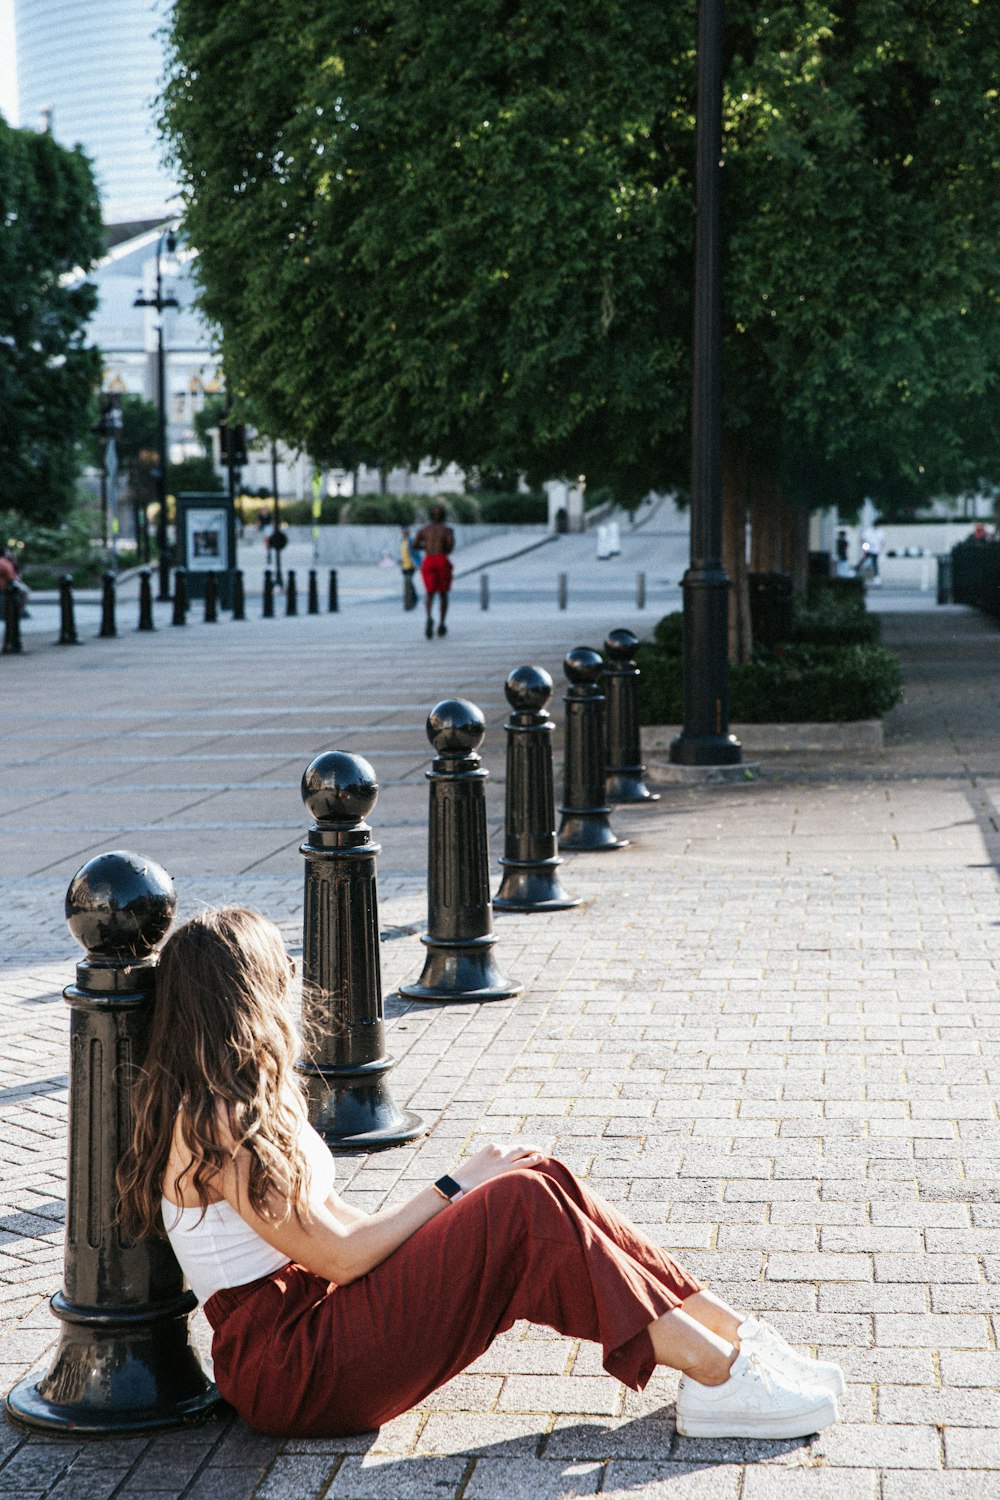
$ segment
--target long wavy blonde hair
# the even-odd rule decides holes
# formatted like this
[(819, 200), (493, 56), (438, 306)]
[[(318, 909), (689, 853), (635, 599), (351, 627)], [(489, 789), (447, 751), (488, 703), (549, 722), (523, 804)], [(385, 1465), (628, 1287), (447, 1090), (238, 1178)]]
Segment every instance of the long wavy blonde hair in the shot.
[[(270, 920), (245, 908), (229, 907), (200, 914), (176, 929), (162, 948), (157, 975), (157, 992), (146, 1055), (133, 1086), (134, 1126), (132, 1143), (121, 1159), (118, 1175), (122, 1223), (136, 1236), (161, 1234), (160, 1201), (177, 1115), (192, 1161), (179, 1180), (189, 1177), (205, 1212), (210, 1178), (243, 1148), (250, 1158), (248, 1197), (255, 1210), (275, 1220), (304, 1213), (309, 1177), (298, 1141), (304, 1104), (302, 1084), (295, 1068), (300, 1039), (287, 1011), (291, 965), (278, 929)], [(226, 1115), (234, 1145), (219, 1143), (219, 1105)]]

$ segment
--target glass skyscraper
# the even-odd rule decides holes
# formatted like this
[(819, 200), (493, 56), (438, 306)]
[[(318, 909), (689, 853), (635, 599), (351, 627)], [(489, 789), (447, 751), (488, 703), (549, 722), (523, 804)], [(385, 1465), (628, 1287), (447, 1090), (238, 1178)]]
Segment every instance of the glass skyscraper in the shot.
[(156, 129), (156, 97), (161, 87), (164, 68), (164, 48), (160, 33), (170, 0), (15, 0), (20, 125), (31, 128), (43, 125), (47, 111), (57, 141), (69, 147), (79, 143), (94, 163), (101, 194), (105, 221), (109, 226), (163, 218), (175, 189), (167, 169), (161, 166), (161, 148)]

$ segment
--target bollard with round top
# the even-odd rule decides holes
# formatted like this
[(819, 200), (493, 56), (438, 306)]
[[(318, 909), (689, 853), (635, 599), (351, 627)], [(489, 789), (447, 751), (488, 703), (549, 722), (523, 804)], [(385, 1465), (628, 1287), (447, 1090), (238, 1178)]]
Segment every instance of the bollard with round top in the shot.
[(102, 587), (102, 611), (99, 638), (115, 638), (117, 634), (115, 613), (116, 599), (116, 585), (115, 574), (106, 571), (103, 576)]
[(641, 672), (633, 659), (639, 644), (638, 637), (626, 628), (611, 631), (605, 641), (605, 650), (610, 661), (605, 670), (605, 691), (607, 702), (607, 746), (606, 797), (611, 803), (631, 804), (659, 801), (659, 794), (650, 791), (642, 778), (646, 768), (641, 762), (641, 741), (638, 706), (638, 680)]
[(331, 569), (329, 573), (328, 590), (328, 612), (333, 613), (339, 611), (338, 592), (338, 578), (336, 569)]
[(1, 654), (23, 654), (20, 620), (21, 598), (19, 591), (14, 587), (9, 587), (3, 590), (4, 608), (4, 640)]
[(296, 572), (292, 569), (288, 569), (286, 577), (286, 616), (298, 616)]
[(299, 849), (306, 859), (303, 940), (303, 1013), (310, 1036), (316, 1038), (311, 1057), (298, 1065), (307, 1082), (312, 1123), (331, 1148), (370, 1151), (412, 1140), (426, 1129), (418, 1115), (399, 1109), (390, 1094), (388, 1076), (393, 1064), (385, 1049), (375, 860), (381, 847), (373, 841), (367, 820), (380, 791), (372, 766), (360, 756), (332, 750), (319, 756), (308, 766), (302, 778), (301, 797), (316, 822)]
[(316, 615), (320, 614), (319, 603), (318, 578), (316, 568), (311, 568), (308, 575), (308, 593), (307, 614)]
[(485, 721), (479, 708), (464, 699), (440, 701), (431, 711), (426, 724), (427, 737), (437, 753), (427, 777), (429, 782), (429, 809), (428, 930), (422, 941), (428, 949), (420, 979), (398, 987), (403, 997), (436, 1002), (476, 1002), (508, 999), (520, 993), (523, 987), (506, 979), (497, 969), (492, 952), (495, 942), (489, 884), (489, 857), (484, 785), (488, 775), (477, 752), (485, 734)]
[(275, 614), (274, 595), (274, 577), (270, 568), (266, 568), (264, 575), (262, 605), (262, 618), (273, 618)]
[(245, 598), (244, 577), (242, 569), (235, 569), (233, 575), (233, 599), (232, 616), (234, 621), (245, 621), (246, 617), (245, 606)]
[(149, 569), (143, 569), (140, 574), (139, 619), (137, 627), (138, 631), (151, 631), (155, 630), (153, 611), (153, 600), (151, 582), (151, 575)]
[(499, 911), (544, 911), (566, 909), (580, 904), (562, 888), (557, 871), (563, 862), (557, 853), (556, 840), (551, 739), (554, 727), (548, 711), (553, 689), (552, 679), (543, 668), (524, 665), (509, 673), (504, 692), (513, 711), (504, 729), (507, 736), (505, 828), (505, 850), (500, 862), (505, 872), (492, 906)]
[(67, 925), (87, 952), (64, 996), (71, 1009), (67, 1218), (63, 1289), (50, 1302), (61, 1327), (59, 1343), (47, 1373), (28, 1376), (7, 1395), (7, 1411), (15, 1422), (46, 1433), (111, 1434), (159, 1428), (210, 1412), (220, 1400), (189, 1340), (188, 1316), (196, 1304), (166, 1239), (132, 1242), (117, 1222), (116, 1168), (132, 1130), (131, 1088), (134, 1069), (141, 1064), (155, 997), (155, 948), (171, 926), (177, 902), (171, 879), (158, 865), (128, 851), (115, 851), (92, 858), (73, 878), (66, 896)]
[(563, 701), (566, 707), (564, 791), (558, 839), (559, 849), (575, 852), (593, 852), (624, 847), (629, 841), (617, 838), (609, 823), (610, 808), (605, 799), (605, 769), (606, 753), (605, 700), (599, 686), (604, 664), (600, 653), (585, 647), (576, 647), (564, 659), (564, 671), (570, 685)]
[(60, 632), (58, 644), (63, 645), (80, 644), (75, 622), (75, 614), (71, 575), (66, 574), (61, 577), (59, 591), (60, 613)]
[(187, 577), (186, 570), (182, 568), (176, 568), (174, 574), (174, 584), (172, 626), (185, 626), (187, 611)]

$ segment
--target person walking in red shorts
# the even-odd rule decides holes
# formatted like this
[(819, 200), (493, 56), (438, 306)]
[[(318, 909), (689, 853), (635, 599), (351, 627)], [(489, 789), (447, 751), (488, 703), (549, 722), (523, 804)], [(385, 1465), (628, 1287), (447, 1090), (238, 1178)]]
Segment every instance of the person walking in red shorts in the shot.
[(433, 604), (436, 596), (439, 601), (439, 620), (437, 635), (447, 635), (446, 618), (453, 573), (450, 555), (454, 547), (454, 531), (446, 524), (446, 511), (442, 504), (434, 504), (430, 509), (430, 520), (418, 532), (414, 540), (414, 546), (425, 554), (421, 563), (421, 575), (424, 586), (426, 611), (425, 634), (429, 640), (434, 634), (433, 617)]
[(219, 1391), (254, 1429), (285, 1437), (331, 1437), (371, 1430), (416, 1404), (479, 1357), (497, 1335), (524, 1318), (601, 1345), (606, 1372), (634, 1390), (644, 1386), (658, 1363), (683, 1371), (677, 1398), (678, 1430), (688, 1436), (789, 1438), (808, 1435), (835, 1421), (844, 1376), (837, 1365), (800, 1354), (763, 1320), (736, 1313), (558, 1162), (526, 1142), (487, 1146), (408, 1198), (368, 1215), (335, 1192), (333, 1156), (308, 1122), (299, 1059), (302, 1045), (289, 1016), (290, 960), (275, 924), (243, 907), (201, 913), (176, 930), (162, 948), (149, 1044), (133, 1085), (134, 1133), (118, 1172), (122, 1225), (136, 1235), (166, 1235), (213, 1329), (214, 1374)]

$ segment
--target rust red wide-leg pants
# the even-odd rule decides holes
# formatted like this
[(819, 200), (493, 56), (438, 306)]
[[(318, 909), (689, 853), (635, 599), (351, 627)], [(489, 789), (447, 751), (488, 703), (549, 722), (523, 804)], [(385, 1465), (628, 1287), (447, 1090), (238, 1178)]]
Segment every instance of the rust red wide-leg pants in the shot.
[(548, 1158), (534, 1168), (519, 1168), (488, 1181), (430, 1220), (385, 1261), (357, 1281), (338, 1288), (293, 1264), (249, 1285), (220, 1291), (204, 1307), (214, 1331), (213, 1354), (218, 1389), (252, 1427), (267, 1433), (290, 1436), (335, 1436), (371, 1430), (415, 1404), (474, 1361), (499, 1334), (523, 1318), (603, 1345), (605, 1369), (635, 1390), (646, 1384), (655, 1363), (647, 1326), (700, 1289), (698, 1282), (587, 1189), (559, 1162)]

